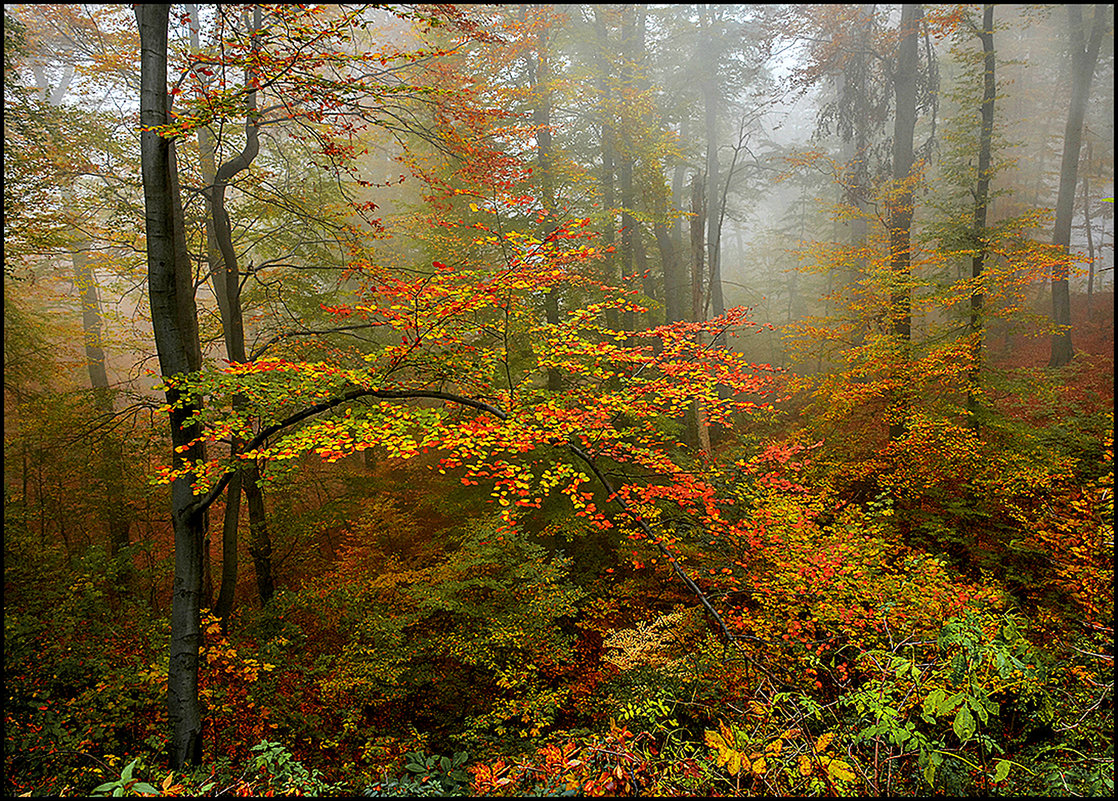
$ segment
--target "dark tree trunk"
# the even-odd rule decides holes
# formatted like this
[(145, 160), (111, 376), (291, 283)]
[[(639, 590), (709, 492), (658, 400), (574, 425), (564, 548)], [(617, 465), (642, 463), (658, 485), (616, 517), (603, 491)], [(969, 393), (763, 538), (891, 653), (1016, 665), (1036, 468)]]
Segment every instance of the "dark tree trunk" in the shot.
[(233, 607), (238, 577), (238, 563), (237, 559), (241, 485), (241, 472), (236, 472), (226, 487), (226, 503), (224, 512), (222, 532), (222, 567), (220, 587), (218, 597), (214, 607), (214, 615), (222, 621), (223, 630), (226, 630), (226, 621)]
[[(228, 360), (236, 362), (247, 361), (241, 294), (241, 279), (225, 197), (229, 182), (239, 173), (249, 168), (259, 153), (259, 131), (256, 118), (257, 96), (254, 90), (246, 94), (245, 146), (239, 154), (217, 167), (212, 136), (204, 129), (199, 129), (199, 145), (204, 180), (209, 187), (207, 228), (207, 250), (221, 317)], [(270, 558), (272, 553), (266, 508), (258, 481), (258, 469), (253, 466), (243, 468), (237, 485), (246, 493), (251, 540), (250, 547), (253, 554), (261, 605), (265, 606), (274, 595), (274, 581)], [(231, 610), (237, 583), (237, 545), (240, 502), (230, 494), (231, 488), (227, 493), (222, 541), (223, 549), (222, 585), (215, 614), (224, 621)], [(246, 18), (246, 27), (250, 32), (252, 47), (256, 49), (257, 32), (262, 28), (262, 11), (259, 5), (254, 7), (251, 21)], [(235, 439), (230, 448), (234, 455), (243, 449), (243, 442)], [(235, 407), (243, 406), (243, 398), (237, 396), (232, 400)], [(252, 75), (246, 75), (246, 84), (251, 85)]]
[[(977, 283), (982, 274), (988, 246), (986, 229), (987, 225), (989, 190), (991, 178), (992, 145), (996, 92), (995, 68), (996, 60), (993, 37), (994, 25), (994, 6), (988, 3), (984, 7), (982, 29), (978, 34), (983, 47), (984, 60), (983, 79), (983, 99), (981, 107), (981, 127), (979, 147), (973, 230), (975, 252), (971, 263), (971, 277)], [(979, 406), (976, 394), (977, 384), (980, 379), (983, 348), (984, 326), (983, 315), (984, 295), (980, 286), (976, 285), (971, 297), (970, 328), (974, 340), (973, 363), (967, 395), (967, 406), (971, 427), (977, 429), (976, 415)]]
[[(891, 330), (898, 353), (893, 356), (903, 363), (907, 361), (911, 338), (911, 227), (913, 216), (912, 168), (914, 161), (914, 143), (918, 58), (918, 29), (921, 11), (918, 4), (905, 4), (902, 9), (900, 26), (902, 37), (897, 53), (897, 64), (893, 79), (896, 104), (893, 149), (893, 178), (896, 195), (889, 211), (889, 231), (891, 275), (894, 285), (890, 301)], [(906, 432), (907, 403), (895, 398), (889, 411), (889, 439), (897, 439)]]
[[(1095, 4), (1092, 28), (1088, 39), (1084, 30), (1083, 5), (1069, 4), (1068, 8), (1072, 56), (1072, 86), (1070, 106), (1065, 131), (1053, 240), (1053, 244), (1066, 253), (1069, 247), (1083, 125), (1090, 88), (1098, 58), (1106, 20), (1106, 6)], [(1071, 332), (1070, 298), (1067, 261), (1062, 261), (1055, 271), (1052, 282), (1052, 322), (1060, 328), (1052, 336), (1049, 367), (1060, 367), (1070, 362), (1073, 356)]]
[(664, 277), (664, 287), (665, 323), (672, 323), (688, 319), (687, 302), (687, 290), (688, 282), (685, 268), (667, 222), (656, 222), (652, 228), (660, 254)]
[[(167, 51), (169, 4), (137, 4), (135, 8), (141, 41), (141, 88), (140, 107), (142, 176), (144, 189), (149, 293), (152, 324), (163, 379), (198, 370), (201, 364), (192, 277), (186, 246), (172, 142), (155, 130), (169, 121), (169, 98), (167, 88)], [(176, 770), (201, 762), (202, 711), (198, 691), (199, 650), (201, 645), (200, 614), (202, 568), (203, 514), (194, 503), (191, 474), (178, 477), (171, 485), (175, 564), (172, 601), (170, 651), (168, 682), (168, 709), (172, 732), (169, 748), (170, 766)], [(198, 399), (182, 397), (173, 387), (165, 392), (171, 410), (172, 465), (178, 470), (186, 459), (203, 460), (201, 445), (193, 444), (199, 433), (197, 426), (187, 423), (198, 407)]]
[(263, 494), (259, 485), (259, 473), (255, 464), (242, 471), (242, 487), (247, 501), (249, 521), (249, 550), (254, 563), (258, 592), (262, 605), (267, 606), (274, 596), (274, 580), (272, 570), (272, 548), (265, 510)]

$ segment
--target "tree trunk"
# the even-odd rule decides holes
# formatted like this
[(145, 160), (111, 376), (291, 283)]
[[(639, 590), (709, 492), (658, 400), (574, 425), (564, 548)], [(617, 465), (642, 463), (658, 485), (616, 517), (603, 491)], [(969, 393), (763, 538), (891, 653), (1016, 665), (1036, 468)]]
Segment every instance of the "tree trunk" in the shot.
[(274, 596), (274, 581), (272, 569), (272, 548), (265, 510), (263, 494), (259, 485), (258, 467), (254, 463), (242, 472), (242, 487), (247, 501), (249, 521), (249, 549), (254, 565), (258, 591), (262, 606), (267, 606)]
[(725, 314), (725, 303), (723, 294), (720, 259), (721, 207), (719, 195), (719, 165), (717, 151), (717, 112), (718, 98), (717, 85), (713, 79), (704, 81), (702, 87), (704, 102), (706, 141), (706, 210), (709, 287), (709, 308), (711, 317), (717, 317)]
[[(1066, 254), (1069, 247), (1083, 125), (1090, 88), (1097, 62), (1106, 19), (1105, 5), (1095, 4), (1093, 23), (1089, 39), (1084, 34), (1083, 5), (1071, 4), (1068, 8), (1072, 56), (1072, 86), (1070, 106), (1065, 133), (1053, 239), (1053, 243)], [(1068, 262), (1064, 259), (1057, 267), (1052, 279), (1052, 322), (1060, 328), (1053, 334), (1049, 367), (1060, 367), (1070, 362), (1073, 356), (1071, 333), (1070, 298), (1068, 277), (1069, 269)]]
[[(228, 184), (236, 175), (250, 167), (259, 152), (259, 133), (256, 116), (258, 94), (253, 90), (246, 93), (245, 147), (234, 157), (216, 168), (213, 138), (206, 129), (199, 129), (199, 145), (204, 182), (210, 187), (208, 199), (207, 246), (216, 297), (218, 301), (228, 360), (241, 363), (247, 360), (240, 286), (241, 280), (225, 197)], [(250, 532), (250, 549), (253, 555), (261, 605), (266, 606), (274, 594), (274, 580), (270, 560), (272, 551), (266, 509), (258, 482), (258, 469), (254, 465), (242, 469), (238, 485), (246, 494)], [(228, 488), (223, 527), (222, 586), (219, 592), (218, 608), (222, 611), (216, 615), (224, 621), (231, 610), (237, 582), (237, 538), (240, 507), (239, 498), (233, 498)], [(257, 4), (250, 22), (246, 17), (246, 27), (250, 32), (252, 48), (256, 49), (257, 33), (262, 27), (262, 10)], [(230, 451), (235, 455), (243, 448), (243, 441), (233, 440)], [(243, 405), (244, 399), (237, 395), (233, 400), (235, 408)], [(246, 73), (246, 85), (252, 85), (253, 76)]]
[(703, 304), (703, 294), (705, 255), (704, 228), (706, 221), (703, 191), (703, 176), (697, 174), (692, 176), (690, 218), (691, 280), (691, 309), (690, 320), (697, 322), (705, 319)]
[(233, 607), (238, 577), (238, 563), (237, 559), (241, 485), (241, 473), (237, 472), (232, 477), (226, 488), (226, 501), (222, 531), (222, 569), (219, 593), (214, 608), (214, 615), (222, 621), (222, 629), (226, 631), (226, 621)]
[[(90, 239), (75, 227), (75, 238), (72, 244), (71, 259), (76, 284), (80, 292), (85, 360), (96, 407), (104, 414), (111, 414), (113, 409), (102, 341), (102, 314), (97, 279), (90, 266), (87, 254)], [(108, 531), (109, 553), (114, 556), (130, 544), (128, 509), (124, 501), (124, 458), (122, 441), (110, 434), (99, 443), (97, 458), (97, 468), (105, 482), (104, 518)]]
[[(604, 225), (602, 235), (605, 284), (617, 284), (617, 276), (613, 248), (616, 241), (615, 206), (616, 202), (615, 188), (616, 134), (612, 112), (609, 102), (609, 85), (608, 78), (611, 73), (611, 63), (608, 57), (610, 49), (603, 8), (595, 5), (594, 16), (599, 60), (598, 80), (601, 120), (601, 142), (602, 160), (601, 187)], [(617, 309), (609, 308), (606, 312), (606, 322), (609, 329), (618, 330), (621, 325)]]
[[(539, 233), (539, 239), (544, 239), (549, 231), (545, 229), (555, 223), (555, 208), (551, 121), (551, 98), (549, 82), (549, 43), (550, 25), (541, 25), (537, 35), (537, 46), (534, 58), (532, 53), (527, 53), (528, 70), (533, 92), (533, 121), (537, 144), (537, 168), (539, 172), (542, 205), (547, 213), (545, 222)], [(545, 292), (544, 303), (545, 320), (551, 325), (558, 325), (560, 321), (559, 290), (553, 286)], [(549, 368), (547, 372), (548, 391), (557, 392), (562, 390), (562, 374), (556, 368)], [(549, 12), (546, 6), (533, 5), (524, 9), (526, 15), (530, 13), (535, 19)]]
[(653, 224), (653, 231), (660, 254), (664, 278), (663, 288), (666, 324), (688, 319), (687, 306), (687, 289), (688, 283), (685, 266), (682, 262), (669, 228), (666, 222), (659, 221)]
[[(691, 215), (690, 219), (691, 251), (691, 320), (697, 322), (705, 319), (703, 297), (704, 257), (704, 228), (707, 220), (704, 205), (704, 187), (702, 177), (696, 174), (692, 179), (691, 192)], [(690, 447), (700, 449), (709, 456), (711, 451), (709, 433), (706, 427), (706, 421), (698, 402), (694, 401), (691, 405), (685, 424), (685, 440)]]
[(1087, 315), (1089, 320), (1093, 318), (1093, 310), (1092, 305), (1095, 277), (1095, 254), (1090, 207), (1089, 178), (1089, 172), (1093, 157), (1092, 144), (1088, 142), (1085, 160), (1086, 164), (1083, 179), (1083, 203), (1084, 225), (1088, 249)]
[[(626, 119), (622, 116), (622, 122), (619, 126), (618, 170), (621, 198), (621, 245), (620, 250), (622, 286), (627, 291), (634, 291), (636, 287), (636, 276), (634, 266), (634, 253), (635, 221), (632, 212), (635, 205), (635, 194), (633, 180), (634, 157), (633, 152), (634, 145)], [(631, 87), (633, 80), (632, 67), (634, 52), (633, 4), (621, 5), (621, 39), (620, 46), (621, 64), (618, 79), (622, 87)], [(636, 318), (632, 310), (624, 313), (624, 328), (629, 331), (636, 330)]]
[[(169, 4), (136, 4), (135, 9), (141, 41), (141, 159), (145, 209), (149, 295), (154, 336), (163, 380), (200, 369), (201, 363), (193, 285), (178, 190), (172, 142), (154, 130), (169, 122), (169, 97), (167, 89), (167, 52)], [(193, 504), (192, 474), (177, 477), (171, 486), (171, 512), (174, 537), (175, 572), (173, 585), (168, 690), (168, 711), (172, 729), (169, 751), (170, 765), (175, 771), (201, 762), (202, 711), (198, 691), (198, 666), (201, 641), (200, 614), (202, 563), (203, 515)], [(202, 445), (194, 443), (201, 431), (188, 421), (199, 407), (199, 399), (181, 397), (179, 391), (171, 387), (165, 392), (170, 411), (173, 468), (182, 469), (185, 460), (203, 460)]]
[[(891, 277), (894, 284), (890, 300), (891, 331), (896, 351), (892, 356), (901, 372), (895, 378), (899, 384), (905, 385), (911, 339), (911, 227), (913, 216), (913, 202), (912, 169), (914, 161), (914, 142), (918, 57), (918, 29), (921, 12), (918, 4), (906, 4), (902, 6), (900, 27), (902, 38), (897, 53), (897, 66), (893, 79), (896, 105), (893, 150), (893, 166), (894, 196), (889, 213), (889, 232)], [(894, 396), (889, 413), (889, 439), (901, 438), (907, 429), (907, 402)]]
[(987, 225), (989, 190), (991, 178), (992, 145), (996, 92), (995, 68), (996, 60), (993, 37), (994, 25), (994, 6), (988, 3), (984, 7), (982, 30), (978, 33), (983, 49), (983, 98), (981, 108), (981, 127), (979, 147), (973, 230), (975, 252), (972, 258), (971, 275), (976, 284), (970, 302), (970, 329), (973, 339), (973, 362), (967, 394), (967, 405), (970, 427), (977, 430), (978, 403), (976, 389), (980, 379), (983, 354), (984, 325), (983, 316), (984, 294), (978, 282), (982, 274), (988, 246), (986, 229)]

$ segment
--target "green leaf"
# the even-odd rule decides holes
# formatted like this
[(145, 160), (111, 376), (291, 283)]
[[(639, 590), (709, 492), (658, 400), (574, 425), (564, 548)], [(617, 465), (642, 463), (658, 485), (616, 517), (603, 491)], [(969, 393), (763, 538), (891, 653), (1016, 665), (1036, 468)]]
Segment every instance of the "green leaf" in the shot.
[(996, 783), (1004, 780), (1008, 775), (1012, 763), (1008, 760), (1003, 759), (998, 761), (992, 781)]
[(971, 738), (975, 731), (975, 722), (970, 712), (964, 704), (959, 709), (954, 719), (953, 726), (953, 730), (961, 742), (965, 742)]
[(946, 692), (941, 688), (937, 688), (930, 693), (926, 698), (924, 702), (924, 711), (926, 715), (934, 718), (940, 714), (940, 707), (946, 697)]
[(967, 699), (967, 704), (977, 713), (979, 718), (984, 725), (988, 722), (988, 712), (982, 699), (977, 699), (972, 697)]
[(143, 793), (147, 794), (158, 795), (158, 790), (150, 784), (145, 782), (138, 782), (132, 786), (132, 790), (137, 793)]
[(925, 780), (929, 786), (933, 786), (933, 783), (935, 771), (935, 764), (930, 761), (924, 766), (923, 775)]
[(126, 766), (121, 775), (121, 780), (125, 782), (131, 781), (134, 768), (138, 761), (138, 757)]

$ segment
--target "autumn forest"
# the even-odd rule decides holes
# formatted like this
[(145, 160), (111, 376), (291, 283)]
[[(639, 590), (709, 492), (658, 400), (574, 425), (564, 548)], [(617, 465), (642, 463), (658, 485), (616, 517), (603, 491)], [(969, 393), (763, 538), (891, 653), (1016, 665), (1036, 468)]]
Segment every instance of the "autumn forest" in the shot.
[(4, 9), (4, 794), (8, 796), (1109, 796), (1113, 793), (1114, 62), (1112, 5), (516, 4), (301, 5), (297, 4), (5, 4)]

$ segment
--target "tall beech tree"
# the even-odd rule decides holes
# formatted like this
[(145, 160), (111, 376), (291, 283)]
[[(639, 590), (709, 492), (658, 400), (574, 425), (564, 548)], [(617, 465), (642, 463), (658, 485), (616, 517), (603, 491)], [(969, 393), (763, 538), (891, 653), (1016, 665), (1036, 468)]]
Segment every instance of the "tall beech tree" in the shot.
[[(1070, 3), (1067, 7), (1069, 27), (1069, 43), (1072, 65), (1072, 86), (1065, 132), (1053, 237), (1053, 244), (1066, 254), (1069, 248), (1076, 194), (1083, 127), (1090, 89), (1098, 60), (1102, 39), (1108, 23), (1108, 5), (1094, 4), (1090, 32), (1085, 28), (1084, 5)], [(1074, 354), (1072, 343), (1068, 262), (1059, 263), (1052, 279), (1052, 321), (1059, 329), (1052, 335), (1049, 367), (1060, 367), (1070, 362)]]
[[(914, 195), (914, 135), (916, 126), (919, 28), (921, 12), (919, 4), (904, 4), (902, 10), (898, 35), (900, 39), (892, 78), (895, 96), (895, 108), (892, 157), (892, 176), (894, 184), (889, 196), (889, 240), (892, 289), (889, 316), (898, 371), (896, 378), (900, 386), (906, 385), (906, 370), (911, 339), (912, 314), (911, 307), (911, 235)], [(890, 439), (897, 439), (906, 432), (906, 402), (900, 396), (887, 414)]]
[[(167, 82), (169, 4), (138, 4), (135, 9), (141, 40), (141, 93), (140, 97), (141, 161), (144, 192), (149, 301), (161, 375), (165, 382), (202, 368), (191, 264), (187, 250), (174, 150), (174, 139), (161, 133), (170, 122), (170, 95)], [(165, 390), (170, 412), (172, 466), (183, 472), (171, 481), (171, 514), (174, 537), (174, 576), (172, 594), (170, 657), (168, 679), (168, 710), (172, 731), (169, 745), (171, 765), (176, 769), (201, 762), (202, 744), (202, 712), (198, 691), (198, 665), (201, 642), (200, 614), (205, 509), (196, 506), (193, 489), (193, 465), (204, 461), (205, 453), (196, 416), (201, 410), (198, 396), (184, 395), (169, 382)]]

